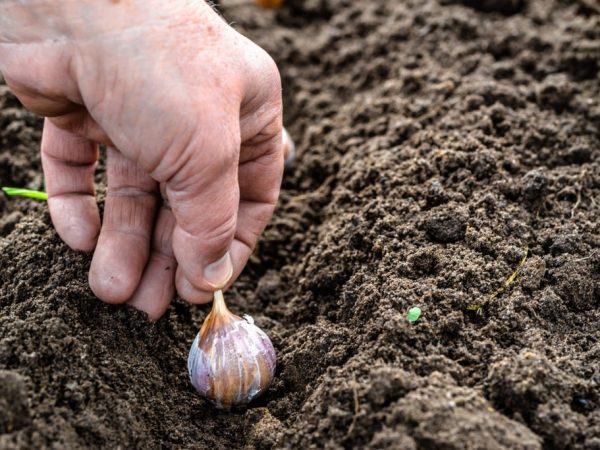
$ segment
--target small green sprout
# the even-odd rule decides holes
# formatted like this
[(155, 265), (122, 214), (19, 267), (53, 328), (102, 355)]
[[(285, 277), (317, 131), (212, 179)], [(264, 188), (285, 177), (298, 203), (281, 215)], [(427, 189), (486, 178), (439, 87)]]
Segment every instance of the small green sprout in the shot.
[(10, 196), (17, 196), (35, 199), (40, 200), (48, 200), (48, 195), (46, 192), (36, 191), (21, 188), (9, 187), (2, 187), (2, 191), (6, 194)]
[(414, 307), (410, 309), (409, 310), (407, 314), (407, 319), (411, 324), (416, 322), (420, 317), (422, 313), (421, 309), (418, 307)]

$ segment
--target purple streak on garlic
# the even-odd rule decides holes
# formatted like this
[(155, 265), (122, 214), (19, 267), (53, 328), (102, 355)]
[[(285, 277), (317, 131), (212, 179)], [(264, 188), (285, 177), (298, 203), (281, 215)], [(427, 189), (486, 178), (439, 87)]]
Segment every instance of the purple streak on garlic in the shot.
[(275, 350), (267, 335), (255, 325), (253, 319), (245, 314), (243, 319), (231, 313), (227, 308), (221, 290), (214, 293), (213, 307), (192, 344), (188, 359), (188, 370), (192, 384), (200, 394), (222, 409), (228, 409), (232, 406), (245, 405), (268, 389), (274, 375), (276, 362)]

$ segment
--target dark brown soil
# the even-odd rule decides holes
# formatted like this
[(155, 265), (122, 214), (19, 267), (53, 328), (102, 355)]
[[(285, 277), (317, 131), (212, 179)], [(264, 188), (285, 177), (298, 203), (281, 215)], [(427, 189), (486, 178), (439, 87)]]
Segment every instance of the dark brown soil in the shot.
[[(591, 449), (600, 449), (600, 3), (596, 0), (406, 0), (289, 0), (287, 9), (274, 13), (243, 6), (222, 8), (226, 19), (267, 49), (279, 63), (283, 74), (287, 124), (299, 147), (297, 164), (286, 176), (279, 209), (244, 274), (227, 296), (232, 310), (252, 314), (272, 338), (278, 351), (278, 372), (271, 391), (248, 410), (231, 413), (218, 412), (196, 396), (185, 371), (188, 348), (208, 309), (177, 302), (157, 324), (148, 324), (140, 314), (123, 307), (109, 307), (96, 300), (86, 284), (90, 257), (69, 251), (54, 233), (44, 204), (0, 198), (0, 448), (150, 448)], [(20, 108), (4, 87), (0, 87), (0, 185), (42, 187), (38, 150), (41, 122)], [(527, 247), (528, 257), (514, 283), (493, 296), (518, 266)], [(424, 310), (421, 319), (411, 326), (405, 312), (415, 305)]]

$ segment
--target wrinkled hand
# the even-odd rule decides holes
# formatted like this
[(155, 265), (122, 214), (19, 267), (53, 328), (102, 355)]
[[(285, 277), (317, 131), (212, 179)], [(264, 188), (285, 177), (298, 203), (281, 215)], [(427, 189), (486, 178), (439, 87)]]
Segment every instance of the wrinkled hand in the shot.
[[(148, 313), (151, 320), (162, 316), (177, 289), (182, 298), (194, 303), (210, 302), (213, 291), (231, 283), (241, 272), (277, 201), (283, 166), (281, 147), (281, 90), (278, 70), (268, 54), (233, 30), (203, 1), (184, 0), (158, 1), (147, 0), (66, 2), (36, 1), (31, 8), (10, 0), (0, 5), (0, 69), (12, 91), (28, 109), (46, 117), (42, 142), (42, 159), (51, 218), (59, 235), (72, 249), (94, 252), (89, 275), (90, 287), (99, 298), (109, 303), (128, 303)], [(94, 192), (93, 176), (98, 157), (98, 143), (107, 145), (107, 191), (102, 225)], [(170, 208), (161, 204), (160, 190), (168, 200)]]

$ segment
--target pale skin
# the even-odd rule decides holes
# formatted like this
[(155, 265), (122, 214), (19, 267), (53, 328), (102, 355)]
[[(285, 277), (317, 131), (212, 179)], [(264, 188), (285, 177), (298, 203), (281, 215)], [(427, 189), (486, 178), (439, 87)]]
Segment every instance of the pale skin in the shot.
[[(276, 65), (264, 51), (232, 29), (203, 0), (0, 0), (0, 71), (14, 94), (32, 111), (45, 117), (41, 151), (51, 219), (59, 236), (74, 250), (94, 252), (89, 274), (90, 287), (97, 297), (110, 304), (126, 303), (147, 313), (152, 321), (163, 315), (176, 292), (191, 303), (209, 303), (215, 290), (227, 287), (239, 276), (275, 207), (283, 170), (281, 84)], [(100, 143), (107, 146), (107, 191), (102, 221), (97, 206), (93, 181)]]

